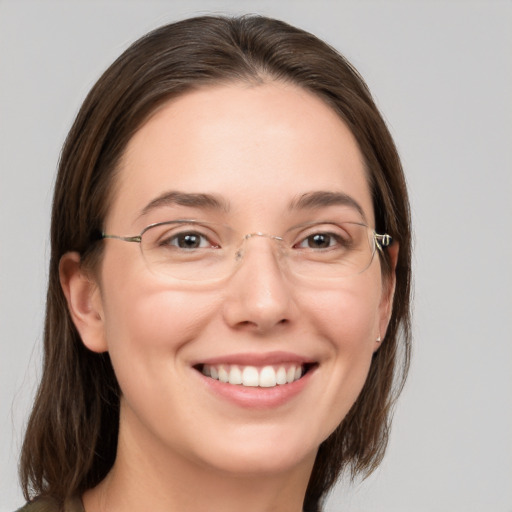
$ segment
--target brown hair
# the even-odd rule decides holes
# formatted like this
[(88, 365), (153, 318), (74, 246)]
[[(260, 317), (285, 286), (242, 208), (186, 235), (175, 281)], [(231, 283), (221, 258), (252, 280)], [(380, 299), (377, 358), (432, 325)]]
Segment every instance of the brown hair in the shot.
[(42, 379), (28, 425), (20, 462), (20, 475), (26, 499), (42, 495), (51, 496), (59, 501), (97, 485), (106, 475), (114, 463), (117, 442), (120, 392), (108, 354), (92, 353), (84, 347), (70, 317), (59, 281), (59, 262), (64, 252), (78, 251), (86, 262), (101, 256), (101, 244), (94, 241), (107, 212), (117, 165), (130, 138), (156, 108), (170, 99), (198, 87), (221, 82), (244, 81), (254, 83), (276, 80), (292, 83), (317, 95), (336, 111), (353, 133), (365, 158), (375, 211), (377, 231), (390, 233), (400, 243), (392, 315), (384, 342), (374, 356), (366, 383), (357, 401), (334, 433), (320, 446), (305, 498), (304, 511), (320, 511), (322, 500), (344, 469), (353, 475), (370, 473), (381, 461), (388, 438), (392, 405), (404, 383), (410, 357), (410, 281), (411, 241), (409, 208), (405, 181), (395, 146), (362, 78), (340, 54), (313, 35), (276, 20), (255, 16), (237, 17), (197, 17), (162, 27), (143, 37), (124, 52), (101, 77), (86, 98), (63, 147), (55, 189), (51, 233), (51, 255), (44, 340), (44, 367)]

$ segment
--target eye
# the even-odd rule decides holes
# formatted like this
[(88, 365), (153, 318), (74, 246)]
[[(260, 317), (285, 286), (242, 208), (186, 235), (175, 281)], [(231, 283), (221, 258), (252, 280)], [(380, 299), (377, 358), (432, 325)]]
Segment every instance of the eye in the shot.
[(315, 233), (307, 237), (298, 244), (298, 247), (303, 248), (319, 249), (323, 249), (328, 248), (334, 246), (337, 242), (336, 238), (333, 234), (327, 233)]
[(340, 248), (347, 248), (350, 244), (350, 237), (341, 233), (337, 233), (326, 231), (318, 231), (310, 234), (304, 238), (294, 246), (294, 248), (303, 249), (311, 249), (316, 250)]
[(159, 245), (176, 247), (180, 249), (188, 250), (206, 248), (218, 247), (218, 245), (212, 242), (202, 233), (195, 231), (183, 231), (185, 232), (175, 233), (171, 236), (165, 238), (161, 240)]
[(355, 245), (357, 245), (362, 238), (360, 233), (364, 227), (358, 224), (352, 223), (344, 223), (338, 224), (326, 222), (314, 225), (303, 231), (296, 238), (297, 242), (293, 246), (294, 249), (308, 251), (314, 253), (328, 253), (332, 255), (337, 254), (355, 249)]

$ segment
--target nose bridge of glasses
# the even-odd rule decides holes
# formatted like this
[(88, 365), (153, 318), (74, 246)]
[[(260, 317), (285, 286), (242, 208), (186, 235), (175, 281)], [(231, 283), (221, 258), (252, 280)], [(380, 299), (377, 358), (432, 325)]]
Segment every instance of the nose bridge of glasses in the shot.
[[(243, 236), (240, 245), (237, 249), (235, 253), (235, 259), (237, 262), (241, 260), (245, 254), (247, 242), (251, 239), (256, 238), (267, 238), (272, 241), (284, 242), (284, 238), (280, 236), (268, 234), (263, 232), (251, 232), (253, 233), (248, 233)], [(281, 244), (281, 250), (284, 248)]]

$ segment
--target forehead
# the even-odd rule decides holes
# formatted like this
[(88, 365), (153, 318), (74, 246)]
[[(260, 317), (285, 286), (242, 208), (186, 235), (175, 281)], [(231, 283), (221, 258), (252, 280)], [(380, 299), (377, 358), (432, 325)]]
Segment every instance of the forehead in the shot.
[(261, 85), (234, 84), (205, 87), (171, 100), (156, 111), (131, 139), (122, 158), (108, 220), (109, 224), (129, 229), (134, 228), (146, 206), (167, 191), (221, 196), (236, 215), (251, 215), (266, 220), (280, 214), (285, 207), (305, 194), (317, 191), (340, 192), (354, 198), (361, 206), (368, 221), (372, 222), (373, 210), (363, 157), (351, 132), (334, 111), (318, 97), (293, 85), (273, 82)]

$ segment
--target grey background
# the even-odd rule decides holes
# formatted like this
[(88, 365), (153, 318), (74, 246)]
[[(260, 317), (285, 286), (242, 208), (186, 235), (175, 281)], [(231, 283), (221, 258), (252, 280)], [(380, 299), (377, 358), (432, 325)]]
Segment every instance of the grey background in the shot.
[(49, 216), (53, 178), (60, 147), (83, 98), (100, 73), (132, 40), (164, 22), (206, 12), (237, 13), (256, 12), (278, 17), (311, 31), (334, 45), (352, 61), (367, 80), (399, 146), (409, 181), (416, 237), (415, 268), (415, 353), (409, 381), (398, 407), (388, 454), (380, 469), (364, 483), (341, 483), (328, 501), (327, 510), (355, 512), (512, 511), (512, 271), (512, 207), (512, 3), (508, 1), (250, 1), (194, 0), (156, 1), (5, 1), (0, 1), (0, 416), (0, 511), (11, 511), (23, 502), (16, 480), (16, 468), (23, 428), (40, 370), (42, 327), (47, 271)]

